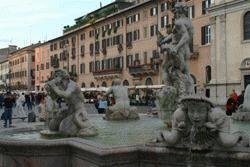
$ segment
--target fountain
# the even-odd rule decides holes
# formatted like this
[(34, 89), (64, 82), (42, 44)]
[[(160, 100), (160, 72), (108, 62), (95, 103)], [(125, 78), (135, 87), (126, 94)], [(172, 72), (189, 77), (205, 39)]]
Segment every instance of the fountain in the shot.
[(250, 121), (250, 86), (249, 84), (246, 88), (244, 95), (244, 100), (243, 104), (239, 106), (237, 111), (235, 112), (237, 113), (233, 113), (233, 116), (232, 116), (234, 120), (243, 121)]
[[(136, 110), (129, 107), (126, 90), (120, 86), (120, 81), (116, 80), (116, 85), (110, 89), (108, 93), (113, 92), (116, 98), (117, 105), (109, 108), (108, 112), (105, 116), (106, 120), (100, 115), (87, 114), (80, 91), (74, 82), (68, 79), (66, 73), (61, 70), (57, 71), (55, 78), (47, 83), (47, 89), (52, 98), (59, 96), (64, 97), (68, 104), (68, 108), (57, 113), (52, 119), (49, 124), (49, 130), (56, 134), (50, 134), (49, 131), (41, 131), (42, 136), (55, 136), (59, 134), (64, 136), (64, 138), (54, 139), (49, 139), (39, 138), (40, 131), (46, 128), (40, 125), (29, 124), (24, 127), (9, 129), (0, 129), (0, 166), (5, 167), (23, 166), (36, 167), (75, 167), (79, 166), (96, 167), (112, 167), (116, 166), (123, 167), (147, 167), (151, 166), (166, 167), (178, 166), (182, 167), (191, 166), (196, 167), (207, 166), (216, 167), (229, 166), (234, 167), (249, 166), (250, 156), (249, 139), (244, 133), (239, 132), (235, 132), (238, 124), (230, 124), (230, 120), (220, 108), (215, 107), (213, 103), (207, 98), (194, 94), (192, 82), (186, 62), (190, 55), (189, 45), (192, 38), (193, 31), (190, 20), (185, 16), (186, 8), (185, 3), (177, 2), (175, 8), (175, 25), (171, 34), (166, 37), (162, 37), (159, 44), (166, 59), (164, 66), (165, 88), (159, 94), (158, 99), (161, 109), (159, 114), (164, 118), (164, 113), (173, 112), (172, 123), (172, 130), (166, 128), (160, 119), (146, 115), (139, 114), (140, 118), (136, 121), (132, 120), (139, 117), (137, 115), (130, 120), (129, 114)], [(250, 125), (249, 124), (244, 127), (249, 134)], [(122, 121), (106, 121), (108, 120), (124, 120)]]
[(60, 135), (71, 137), (78, 136), (86, 137), (87, 136), (93, 136), (97, 135), (97, 130), (93, 124), (89, 121), (85, 107), (83, 101), (84, 99), (80, 89), (74, 81), (70, 80), (67, 72), (63, 70), (59, 69), (59, 70), (55, 71), (55, 76), (51, 81), (47, 82), (45, 86), (47, 91), (49, 95), (55, 98), (58, 97), (64, 98), (68, 106), (67, 108), (62, 110), (58, 111), (49, 123), (49, 131), (42, 131), (41, 134), (43, 136), (48, 137)]
[(121, 81), (120, 79), (116, 79), (114, 80), (114, 84), (111, 88), (110, 87), (106, 93), (108, 95), (112, 93), (113, 93), (115, 100), (115, 105), (113, 106), (108, 107), (104, 119), (109, 120), (134, 120), (139, 119), (139, 116), (137, 112), (137, 108), (135, 107), (131, 107), (130, 104), (128, 96), (128, 89), (125, 87), (121, 85)]
[(163, 75), (164, 81), (166, 86), (158, 93), (157, 100), (158, 106), (160, 106), (160, 118), (164, 120), (169, 119), (169, 113), (173, 113), (177, 109), (179, 100), (182, 96), (194, 94), (194, 88), (187, 63), (187, 61), (191, 55), (190, 46), (193, 41), (193, 28), (191, 20), (186, 16), (187, 12), (187, 6), (183, 2), (179, 2), (175, 5), (174, 12), (175, 24), (172, 33), (171, 33), (165, 37), (159, 33), (159, 40), (158, 44), (161, 49), (161, 51), (164, 55)]

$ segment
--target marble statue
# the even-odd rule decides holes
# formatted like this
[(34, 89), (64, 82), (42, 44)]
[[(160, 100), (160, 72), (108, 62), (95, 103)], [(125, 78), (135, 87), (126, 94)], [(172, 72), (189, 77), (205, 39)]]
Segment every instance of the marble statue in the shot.
[(115, 104), (112, 106), (108, 107), (105, 117), (106, 120), (122, 120), (135, 119), (139, 119), (139, 116), (137, 112), (137, 108), (135, 107), (131, 107), (130, 104), (128, 94), (128, 89), (125, 87), (121, 85), (121, 81), (120, 79), (116, 79), (114, 80), (114, 84), (111, 88), (110, 87), (106, 93), (107, 96), (112, 93), (115, 99)]
[[(174, 24), (172, 32), (165, 37), (161, 35), (159, 38), (158, 44), (161, 49), (164, 58), (163, 71), (163, 75), (164, 81), (166, 86), (158, 93), (157, 101), (160, 107), (159, 111), (159, 115), (168, 115), (165, 113), (174, 112), (177, 108), (179, 99), (183, 96), (194, 94), (194, 88), (193, 81), (190, 75), (188, 66), (186, 61), (191, 57), (190, 45), (192, 45), (193, 39), (193, 28), (191, 20), (187, 16), (187, 7), (185, 2), (176, 2), (174, 9)], [(172, 97), (171, 99), (166, 99), (165, 96)]]
[(69, 137), (78, 136), (82, 137), (89, 136), (93, 136), (97, 135), (97, 130), (90, 120), (88, 118), (87, 114), (86, 109), (83, 102), (84, 98), (82, 94), (80, 89), (74, 81), (70, 80), (67, 72), (60, 69), (56, 71), (55, 70), (55, 74), (54, 78), (46, 83), (45, 87), (48, 93), (52, 98), (59, 97), (63, 98), (67, 102), (68, 108), (64, 110), (57, 111), (54, 117), (49, 121), (49, 127), (50, 131), (54, 131)]
[(169, 131), (164, 131), (160, 133), (157, 139), (158, 142), (163, 142), (170, 146), (183, 145), (189, 147), (194, 150), (204, 150), (209, 149), (215, 146), (228, 147), (233, 147), (237, 145), (248, 145), (248, 140), (245, 134), (239, 132), (231, 134), (229, 129), (230, 125), (230, 120), (226, 115), (224, 111), (219, 108), (215, 108), (212, 102), (208, 99), (200, 96), (193, 95), (191, 96), (184, 97), (181, 99), (181, 103), (177, 110), (173, 113), (172, 128), (171, 132)]
[(239, 106), (237, 112), (233, 113), (233, 116), (232, 116), (234, 120), (245, 121), (250, 121), (250, 85), (247, 85), (244, 95), (244, 99), (243, 104)]

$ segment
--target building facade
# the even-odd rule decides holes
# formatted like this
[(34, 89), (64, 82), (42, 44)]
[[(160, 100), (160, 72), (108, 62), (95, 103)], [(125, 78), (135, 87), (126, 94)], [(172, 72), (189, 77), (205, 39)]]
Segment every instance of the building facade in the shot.
[[(66, 26), (63, 35), (40, 45), (36, 50), (36, 55), (42, 57), (41, 50), (46, 50), (43, 54), (47, 62), (49, 61), (49, 67), (48, 71), (37, 68), (36, 73), (37, 75), (43, 72), (51, 75), (57, 68), (63, 68), (71, 73), (71, 76), (75, 77), (80, 87), (87, 87), (110, 86), (115, 78), (121, 78), (124, 85), (158, 85), (163, 83), (162, 72), (162, 62), (164, 58), (159, 52), (157, 44), (157, 32), (159, 31), (165, 36), (171, 28), (173, 15), (172, 10), (174, 5), (173, 1), (165, 0), (154, 1), (150, 0), (145, 0), (134, 3), (122, 4), (120, 8), (115, 11), (111, 11), (108, 15), (101, 17), (103, 11), (107, 10), (110, 6), (118, 2), (114, 2), (91, 13), (76, 19), (76, 24), (72, 26)], [(206, 66), (210, 64), (210, 50), (209, 31), (205, 31), (204, 27), (209, 25), (209, 16), (204, 8), (204, 4), (197, 0), (192, 0), (187, 2), (189, 9), (189, 15), (193, 21), (195, 30), (193, 52), (192, 59), (190, 60), (191, 72), (195, 82), (198, 88), (204, 88), (207, 81), (206, 74)], [(36, 82), (37, 88), (42, 89), (41, 85), (42, 77), (36, 77)], [(37, 61), (36, 66), (41, 66), (46, 62)], [(48, 76), (44, 76), (43, 80)]]
[(224, 104), (234, 88), (239, 94), (250, 82), (250, 60), (249, 56), (250, 50), (250, 7), (250, 2), (242, 0), (215, 0), (215, 5), (210, 9), (211, 21), (212, 40), (211, 57), (212, 75), (212, 79), (207, 87), (210, 87), (211, 93), (211, 98), (215, 101), (220, 104)]
[(9, 47), (0, 49), (0, 90), (7, 90), (8, 87), (10, 83), (9, 82), (9, 63), (8, 58), (9, 54), (17, 50), (17, 46), (11, 45)]
[(10, 84), (12, 90), (17, 90), (15, 89), (22, 90), (30, 90), (28, 91), (34, 90), (35, 80), (35, 72), (34, 74), (35, 66), (35, 49), (37, 46), (37, 44), (32, 44), (32, 45), (22, 48), (16, 51), (11, 53), (9, 56)]

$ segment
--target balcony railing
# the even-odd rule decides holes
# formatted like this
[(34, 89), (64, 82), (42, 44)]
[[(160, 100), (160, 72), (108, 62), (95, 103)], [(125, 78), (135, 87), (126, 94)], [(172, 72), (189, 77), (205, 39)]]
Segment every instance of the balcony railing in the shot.
[(129, 66), (129, 73), (132, 75), (146, 75), (150, 74), (153, 75), (158, 73), (159, 69), (158, 70), (158, 65), (154, 64), (141, 64), (143, 65)]
[(97, 70), (93, 72), (93, 75), (101, 75), (114, 74), (118, 74), (122, 73), (122, 67), (120, 67), (118, 68), (107, 69), (101, 70)]

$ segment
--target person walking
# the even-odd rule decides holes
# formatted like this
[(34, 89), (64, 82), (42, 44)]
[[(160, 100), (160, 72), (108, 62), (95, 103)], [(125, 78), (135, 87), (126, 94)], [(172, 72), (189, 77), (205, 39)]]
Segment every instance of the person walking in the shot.
[(7, 128), (7, 123), (9, 120), (9, 127), (11, 127), (12, 123), (12, 114), (13, 100), (10, 92), (7, 92), (6, 97), (4, 99), (4, 127)]
[(29, 111), (33, 109), (32, 108), (31, 99), (29, 94), (26, 94), (25, 97), (25, 104), (26, 104)]
[(233, 95), (231, 95), (227, 101), (226, 106), (226, 114), (229, 116), (233, 115), (231, 114), (234, 113), (236, 111), (236, 107), (237, 105), (235, 100), (234, 99)]

